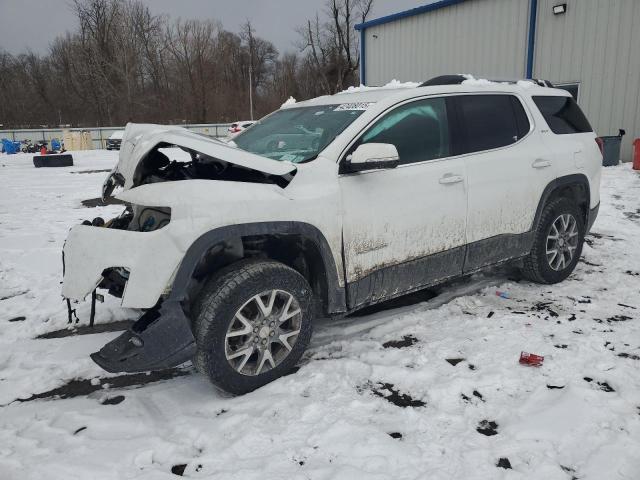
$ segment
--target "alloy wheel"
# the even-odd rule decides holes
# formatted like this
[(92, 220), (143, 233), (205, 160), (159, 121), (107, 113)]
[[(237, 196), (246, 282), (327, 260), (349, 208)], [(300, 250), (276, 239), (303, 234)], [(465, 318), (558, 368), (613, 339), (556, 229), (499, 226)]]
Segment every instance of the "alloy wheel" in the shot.
[(263, 292), (252, 297), (238, 309), (226, 332), (225, 339), (225, 353), (227, 361), (240, 374), (251, 376), (259, 375), (275, 368), (287, 357), (294, 347), (301, 329), (302, 313), (299, 303), (293, 295), (287, 291), (275, 289)]
[(568, 214), (562, 214), (556, 218), (552, 224), (546, 239), (546, 255), (549, 266), (555, 271), (560, 271), (565, 269), (572, 261), (577, 248), (579, 239), (577, 222), (574, 215)]

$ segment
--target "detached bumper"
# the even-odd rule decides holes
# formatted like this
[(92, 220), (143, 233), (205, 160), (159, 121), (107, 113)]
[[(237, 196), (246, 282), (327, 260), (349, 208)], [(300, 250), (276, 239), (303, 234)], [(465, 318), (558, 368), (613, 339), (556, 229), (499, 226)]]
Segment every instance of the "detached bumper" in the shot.
[(122, 306), (132, 308), (151, 308), (155, 306), (168, 285), (184, 254), (183, 249), (170, 237), (168, 227), (152, 232), (138, 232), (80, 225), (71, 229), (64, 246), (64, 255), (65, 267), (62, 294), (65, 298), (78, 301), (84, 300), (102, 280), (102, 273), (106, 268), (123, 267), (129, 271), (129, 276), (122, 299)]
[(194, 356), (196, 349), (195, 339), (192, 333), (189, 320), (186, 316), (179, 302), (175, 301), (165, 301), (160, 307), (149, 310), (127, 331), (112, 341), (108, 343), (98, 352), (91, 354), (91, 358), (101, 367), (108, 372), (139, 372), (174, 367), (189, 360)]
[(106, 268), (119, 267), (127, 269), (129, 273), (122, 298), (122, 306), (127, 307), (148, 309), (130, 329), (91, 355), (92, 359), (107, 372), (139, 372), (173, 367), (190, 360), (195, 353), (196, 347), (190, 323), (178, 299), (161, 300), (184, 254), (178, 242), (172, 237), (168, 227), (152, 232), (139, 232), (80, 225), (71, 229), (64, 246), (64, 277), (62, 293), (65, 298), (81, 301), (93, 291), (102, 279), (102, 273)]

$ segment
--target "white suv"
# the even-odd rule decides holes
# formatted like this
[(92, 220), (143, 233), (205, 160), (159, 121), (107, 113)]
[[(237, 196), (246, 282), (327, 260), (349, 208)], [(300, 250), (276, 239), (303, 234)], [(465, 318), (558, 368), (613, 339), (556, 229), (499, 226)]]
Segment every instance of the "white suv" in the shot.
[(105, 370), (131, 372), (171, 367), (192, 359), (197, 368), (223, 389), (235, 393), (248, 392), (292, 370), (309, 343), (314, 316), (337, 316), (503, 262), (518, 260), (527, 279), (541, 283), (561, 282), (572, 272), (580, 256), (583, 240), (598, 212), (601, 158), (597, 137), (569, 93), (523, 81), (511, 83), (465, 81), (460, 84), (358, 90), (286, 105), (225, 144), (177, 127), (128, 124), (117, 163), (102, 192), (108, 197), (116, 186), (125, 190), (117, 196), (128, 205), (117, 219), (73, 227), (64, 246), (64, 298), (79, 302), (100, 287), (122, 298), (122, 306), (147, 310), (132, 328), (91, 356)]

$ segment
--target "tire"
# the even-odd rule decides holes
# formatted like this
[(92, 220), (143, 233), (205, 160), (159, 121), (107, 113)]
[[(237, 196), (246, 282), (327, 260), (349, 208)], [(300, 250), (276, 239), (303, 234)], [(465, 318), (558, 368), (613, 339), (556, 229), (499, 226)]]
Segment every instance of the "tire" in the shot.
[(62, 167), (73, 166), (73, 158), (71, 154), (49, 154), (45, 156), (41, 155), (32, 157), (35, 168), (48, 167)]
[[(278, 262), (265, 260), (243, 260), (227, 267), (206, 283), (193, 305), (194, 331), (197, 347), (194, 363), (198, 371), (207, 375), (212, 383), (229, 393), (242, 394), (252, 391), (290, 372), (301, 357), (309, 343), (312, 332), (313, 308), (313, 294), (305, 278), (292, 268)], [(265, 317), (265, 311), (270, 307), (270, 313)], [(252, 354), (242, 354), (250, 349)]]
[[(533, 282), (544, 284), (552, 284), (564, 281), (573, 271), (581, 255), (584, 239), (585, 227), (582, 213), (576, 204), (565, 198), (560, 198), (551, 201), (545, 205), (536, 230), (532, 249), (528, 256), (524, 259), (522, 272), (524, 277)], [(564, 219), (569, 219), (569, 226), (575, 224), (575, 235), (566, 234), (566, 239), (563, 238), (562, 246), (558, 247), (557, 240), (552, 240), (556, 235), (562, 237), (561, 232)], [(547, 255), (548, 251), (558, 251), (563, 252), (563, 248), (568, 249), (564, 253), (560, 253), (554, 256), (553, 252)], [(569, 247), (575, 247), (569, 259)], [(573, 227), (567, 227), (567, 230), (574, 230)], [(562, 254), (563, 258), (558, 257)]]

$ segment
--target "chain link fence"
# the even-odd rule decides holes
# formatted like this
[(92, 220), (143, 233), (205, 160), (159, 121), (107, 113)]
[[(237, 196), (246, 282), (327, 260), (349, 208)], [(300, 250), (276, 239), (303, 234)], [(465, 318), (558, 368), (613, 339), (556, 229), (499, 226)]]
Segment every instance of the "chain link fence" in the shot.
[[(89, 132), (91, 136), (93, 147), (95, 149), (102, 149), (106, 148), (106, 141), (112, 133), (119, 130), (123, 130), (125, 127), (97, 127), (95, 128), (67, 128), (69, 129), (57, 128), (27, 129), (9, 130), (0, 130), (0, 139), (5, 138), (14, 141), (30, 140), (34, 143), (44, 140), (50, 143), (52, 138), (63, 139), (63, 130), (74, 132)], [(186, 124), (178, 126), (206, 135), (218, 138), (227, 136), (227, 130), (230, 124)]]

